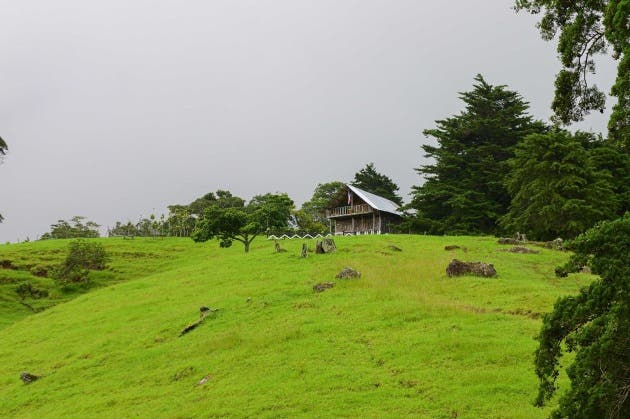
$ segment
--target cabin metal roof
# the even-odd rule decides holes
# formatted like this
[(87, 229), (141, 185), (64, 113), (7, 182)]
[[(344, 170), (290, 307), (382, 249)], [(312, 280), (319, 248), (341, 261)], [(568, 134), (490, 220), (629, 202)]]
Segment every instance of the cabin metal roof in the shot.
[(377, 210), (394, 214), (401, 216), (403, 214), (398, 210), (399, 206), (395, 203), (385, 198), (368, 192), (349, 184), (345, 185), (354, 193), (362, 199), (369, 205), (373, 208)]

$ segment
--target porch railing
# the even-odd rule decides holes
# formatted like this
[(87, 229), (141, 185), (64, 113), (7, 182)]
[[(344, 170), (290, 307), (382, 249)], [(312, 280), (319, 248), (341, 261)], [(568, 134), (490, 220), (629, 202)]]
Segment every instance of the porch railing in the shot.
[(367, 204), (360, 204), (360, 205), (337, 207), (326, 211), (326, 217), (336, 217), (349, 215), (370, 213), (374, 210)]

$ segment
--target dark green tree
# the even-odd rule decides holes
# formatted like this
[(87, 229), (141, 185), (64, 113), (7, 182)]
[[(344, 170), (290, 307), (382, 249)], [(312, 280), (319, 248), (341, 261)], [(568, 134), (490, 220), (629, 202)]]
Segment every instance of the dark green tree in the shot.
[(8, 147), (5, 141), (0, 137), (0, 158), (1, 158), (6, 155), (7, 150), (8, 152)]
[(588, 148), (597, 140), (592, 134), (579, 132), (574, 135), (564, 130), (555, 130), (546, 134), (534, 134), (525, 138), (515, 149), (515, 157), (509, 161), (511, 169), (505, 183), (512, 198), (509, 212), (501, 219), (501, 223), (507, 230), (527, 232), (528, 236), (543, 240), (549, 240), (557, 237), (574, 238), (601, 220), (616, 218), (619, 203), (618, 198), (613, 191), (612, 178), (609, 173), (597, 170), (592, 161)]
[(593, 273), (598, 274), (601, 278), (581, 290), (578, 295), (561, 298), (555, 303), (553, 312), (544, 316), (542, 328), (538, 338), (539, 344), (535, 358), (536, 373), (541, 381), (536, 405), (541, 406), (552, 398), (557, 389), (556, 382), (559, 374), (560, 360), (564, 350), (576, 354), (566, 371), (572, 384), (560, 399), (559, 406), (552, 416), (558, 418), (630, 418), (630, 212), (623, 217), (614, 221), (605, 222), (578, 237), (569, 247), (575, 252), (563, 270), (575, 271), (582, 266), (590, 266)]
[(323, 224), (327, 224), (326, 211), (328, 205), (331, 200), (339, 191), (344, 185), (344, 183), (339, 181), (331, 181), (333, 182), (319, 183), (315, 189), (313, 195), (309, 201), (304, 202), (301, 208), (304, 211), (312, 217), (313, 221)]
[[(5, 156), (8, 149), (8, 147), (5, 141), (0, 137), (0, 162), (1, 162), (3, 157)], [(4, 218), (1, 213), (0, 216), (0, 224), (4, 219)]]
[(287, 228), (293, 202), (286, 194), (268, 194), (255, 196), (247, 205), (240, 207), (222, 207), (215, 205), (206, 209), (203, 217), (198, 220), (191, 236), (195, 242), (204, 242), (214, 238), (218, 239), (221, 247), (230, 247), (235, 240), (244, 244), (245, 253), (249, 252), (251, 242), (259, 235)]
[(437, 145), (422, 145), (426, 157), (435, 162), (415, 170), (426, 179), (422, 186), (413, 186), (411, 207), (418, 214), (405, 222), (410, 229), (424, 231), (434, 234), (495, 234), (501, 230), (497, 220), (508, 211), (510, 197), (504, 185), (505, 178), (509, 171), (507, 160), (513, 157), (513, 149), (526, 135), (546, 130), (542, 123), (534, 121), (527, 113), (528, 105), (518, 93), (507, 89), (506, 86), (494, 86), (487, 83), (481, 75), (476, 75), (472, 91), (459, 94), (466, 106), (462, 113), (443, 120), (436, 121), (437, 128), (425, 130), (424, 135), (437, 141)]
[(223, 190), (217, 190), (216, 193), (210, 192), (192, 202), (188, 205), (191, 214), (198, 216), (202, 216), (205, 210), (206, 209), (212, 206), (217, 206), (223, 208), (243, 208), (246, 201), (239, 197), (233, 196), (231, 192)]
[(362, 169), (355, 174), (352, 183), (350, 184), (366, 191), (390, 200), (401, 206), (403, 203), (402, 198), (395, 193), (399, 190), (399, 187), (387, 176), (378, 172), (375, 168), (374, 163), (369, 163)]
[(609, 121), (609, 137), (628, 152), (630, 147), (630, 24), (628, 23), (630, 14), (630, 0), (574, 0), (570, 1), (548, 0), (515, 0), (516, 10), (523, 10), (535, 14), (543, 13), (538, 25), (543, 40), (553, 40), (559, 33), (557, 49), (563, 67), (556, 77), (555, 86), (555, 96), (552, 105), (556, 120), (564, 124), (582, 120), (592, 110), (603, 111), (605, 104), (605, 95), (597, 86), (588, 84), (588, 74), (596, 71), (594, 56), (612, 51), (612, 57), (619, 61), (616, 80), (611, 90), (611, 95), (618, 97)]

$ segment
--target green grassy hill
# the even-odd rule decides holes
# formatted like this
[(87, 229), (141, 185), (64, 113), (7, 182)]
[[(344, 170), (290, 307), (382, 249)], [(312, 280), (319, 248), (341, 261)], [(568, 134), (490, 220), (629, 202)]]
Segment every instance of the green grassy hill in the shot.
[[(0, 246), (0, 260), (11, 260), (14, 269), (0, 269), (2, 328), (0, 332), (0, 417), (201, 417), (234, 416), (290, 417), (302, 415), (372, 417), (543, 417), (550, 412), (532, 407), (537, 385), (531, 362), (542, 313), (549, 311), (557, 297), (574, 292), (593, 278), (582, 274), (559, 280), (553, 276), (554, 267), (567, 259), (568, 254), (542, 249), (540, 254), (510, 254), (492, 238), (407, 236), (337, 237), (338, 252), (299, 258), (302, 241), (283, 241), (287, 253), (274, 254), (273, 243), (258, 239), (247, 256), (240, 245), (221, 250), (216, 243), (196, 244), (188, 239), (141, 240), (100, 239), (113, 257), (110, 270), (93, 274), (96, 285), (112, 284), (86, 292), (53, 290), (44, 304), (56, 306), (35, 314), (10, 295), (16, 275), (27, 281), (51, 281), (47, 278), (29, 277), (26, 267), (62, 259), (67, 242), (55, 241)], [(445, 266), (453, 258), (494, 263), (499, 278), (446, 277)], [(179, 337), (180, 330), (199, 316), (200, 305), (219, 309), (191, 333)], [(334, 280), (335, 274), (348, 265), (362, 272), (361, 279)], [(45, 377), (25, 386), (18, 377), (23, 370)], [(336, 287), (315, 294), (311, 286), (322, 281), (336, 281)], [(469, 251), (444, 251), (445, 244), (465, 245)], [(388, 244), (402, 247), (402, 252), (391, 251)]]

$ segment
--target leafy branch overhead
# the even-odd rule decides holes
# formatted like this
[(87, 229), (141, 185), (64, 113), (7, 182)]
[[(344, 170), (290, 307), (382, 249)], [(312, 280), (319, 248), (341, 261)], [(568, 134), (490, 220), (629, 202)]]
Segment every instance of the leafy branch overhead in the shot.
[(556, 77), (555, 86), (555, 96), (552, 106), (557, 121), (563, 124), (580, 121), (593, 110), (604, 112), (606, 96), (596, 85), (589, 84), (588, 75), (596, 72), (594, 55), (605, 54), (612, 49), (612, 57), (618, 61), (617, 77), (610, 93), (618, 99), (617, 103), (613, 106), (608, 128), (610, 138), (626, 148), (630, 146), (630, 25), (628, 21), (630, 10), (630, 0), (580, 0), (568, 1), (546, 0), (516, 0), (515, 7), (517, 11), (524, 10), (533, 14), (543, 13), (538, 25), (543, 39), (548, 41), (558, 37), (557, 49), (563, 67)]

